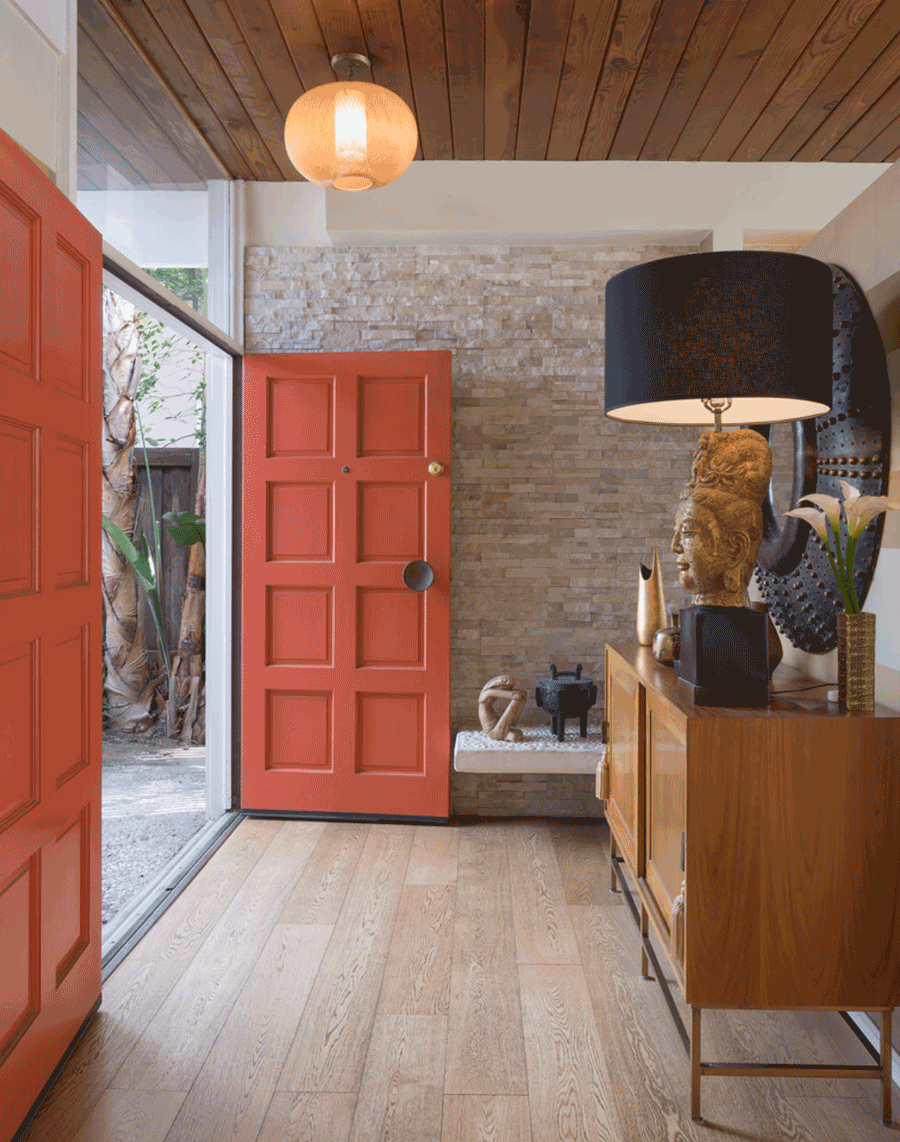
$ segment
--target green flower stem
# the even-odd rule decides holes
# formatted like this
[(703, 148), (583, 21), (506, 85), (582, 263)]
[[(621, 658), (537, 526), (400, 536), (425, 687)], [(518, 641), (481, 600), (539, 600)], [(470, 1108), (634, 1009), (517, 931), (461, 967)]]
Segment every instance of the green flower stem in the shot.
[(853, 571), (855, 564), (855, 553), (858, 540), (858, 535), (853, 537), (848, 537), (848, 544), (846, 556), (847, 578), (848, 587), (853, 609), (851, 613), (858, 614), (861, 610), (857, 595), (854, 578)]
[[(852, 602), (846, 589), (845, 580), (843, 573), (843, 561), (841, 561), (841, 567), (840, 571), (836, 562), (829, 543), (826, 531), (825, 540), (825, 546), (836, 584), (841, 595), (846, 613), (855, 613), (852, 609)], [(838, 552), (838, 556), (840, 559), (840, 547), (837, 538), (835, 534), (835, 546)]]

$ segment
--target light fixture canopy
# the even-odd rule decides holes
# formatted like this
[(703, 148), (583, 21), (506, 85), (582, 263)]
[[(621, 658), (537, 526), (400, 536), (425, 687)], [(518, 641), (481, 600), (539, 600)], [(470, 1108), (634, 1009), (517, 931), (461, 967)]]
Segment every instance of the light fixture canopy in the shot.
[(318, 86), (301, 95), (292, 106), (285, 124), (285, 145), (290, 160), (301, 174), (320, 186), (348, 191), (360, 191), (384, 186), (399, 177), (411, 163), (419, 142), (415, 118), (404, 100), (389, 90), (373, 83), (353, 80), (354, 74), (372, 68), (367, 57), (354, 53), (334, 55), (331, 62), (336, 73), (345, 76), (337, 82)]
[(803, 255), (760, 251), (727, 251), (676, 256), (642, 264), (612, 276), (606, 288), (605, 371), (605, 413), (613, 419), (645, 424), (710, 425), (717, 404), (724, 424), (749, 425), (803, 419), (828, 412), (831, 404), (832, 282), (828, 264)]

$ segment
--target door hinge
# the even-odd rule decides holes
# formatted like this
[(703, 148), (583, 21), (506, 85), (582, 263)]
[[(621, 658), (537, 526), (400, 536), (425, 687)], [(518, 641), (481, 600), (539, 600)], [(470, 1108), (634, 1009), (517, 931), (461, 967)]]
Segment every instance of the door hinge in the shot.
[(680, 868), (683, 873), (685, 870), (685, 832), (682, 832), (681, 837), (681, 847)]
[(608, 744), (609, 740), (609, 723), (606, 719), (601, 722), (601, 744)]

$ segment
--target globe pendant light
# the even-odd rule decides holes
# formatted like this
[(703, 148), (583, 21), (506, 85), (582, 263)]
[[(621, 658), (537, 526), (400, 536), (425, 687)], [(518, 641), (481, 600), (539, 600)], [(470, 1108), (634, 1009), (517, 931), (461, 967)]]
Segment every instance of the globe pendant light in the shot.
[(360, 191), (383, 186), (397, 179), (411, 163), (419, 142), (415, 118), (404, 100), (383, 86), (352, 80), (355, 72), (371, 70), (371, 63), (364, 55), (339, 54), (332, 57), (331, 65), (342, 80), (313, 88), (298, 98), (289, 112), (285, 126), (285, 146), (291, 162), (305, 178), (323, 187), (349, 191)]

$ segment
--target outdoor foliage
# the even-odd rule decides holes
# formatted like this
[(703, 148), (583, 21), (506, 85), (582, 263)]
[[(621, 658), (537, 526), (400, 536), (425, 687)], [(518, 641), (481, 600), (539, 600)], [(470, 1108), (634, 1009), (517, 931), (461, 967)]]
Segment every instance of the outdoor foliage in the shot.
[(207, 315), (207, 269), (200, 267), (160, 267), (158, 268), (146, 268), (146, 272), (179, 297), (199, 313)]
[(136, 399), (145, 412), (146, 417), (162, 413), (162, 419), (171, 423), (174, 433), (183, 426), (180, 414), (166, 411), (166, 405), (173, 397), (188, 396), (192, 399), (196, 417), (195, 431), (179, 433), (164, 440), (147, 435), (145, 443), (153, 447), (173, 447), (185, 441), (195, 442), (202, 452), (206, 449), (206, 386), (203, 352), (193, 345), (188, 352), (187, 367), (183, 372), (181, 389), (170, 394), (161, 391), (160, 381), (163, 370), (183, 344), (183, 339), (175, 332), (145, 313), (140, 313), (140, 341), (141, 375)]

